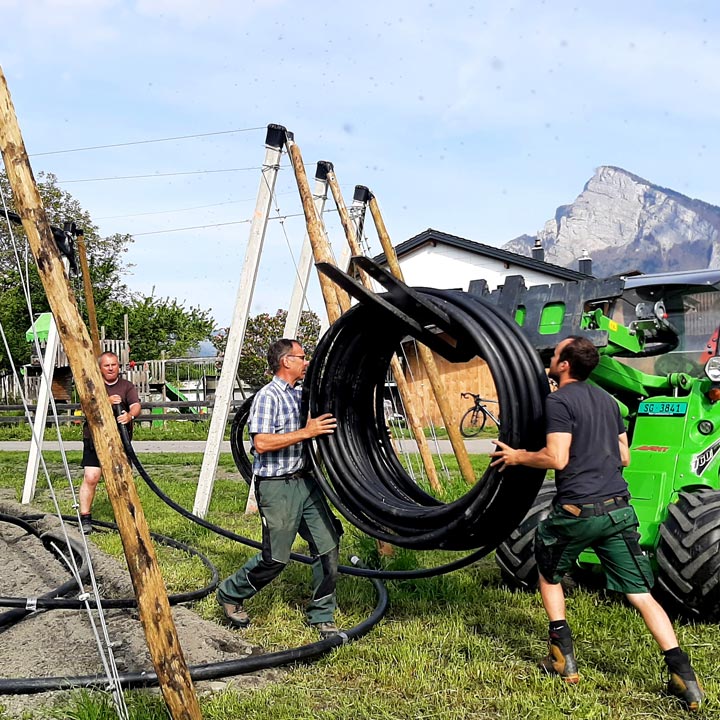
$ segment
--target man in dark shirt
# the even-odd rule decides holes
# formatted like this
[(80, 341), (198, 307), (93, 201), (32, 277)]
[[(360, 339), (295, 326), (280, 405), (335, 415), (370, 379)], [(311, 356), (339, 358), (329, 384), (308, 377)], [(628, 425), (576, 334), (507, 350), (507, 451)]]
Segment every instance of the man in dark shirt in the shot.
[(549, 367), (549, 375), (560, 388), (546, 399), (546, 446), (535, 452), (512, 448), (499, 440), (492, 464), (502, 470), (505, 466), (518, 465), (555, 470), (557, 492), (550, 515), (538, 525), (535, 541), (535, 556), (539, 572), (539, 584), (543, 605), (549, 620), (549, 655), (539, 663), (546, 672), (559, 675), (569, 684), (579, 681), (570, 628), (567, 622), (564, 593), (560, 582), (564, 574), (571, 570), (581, 552), (590, 546), (594, 549), (605, 571), (608, 589), (622, 592), (639, 612), (664, 655), (670, 674), (668, 691), (680, 698), (690, 710), (698, 710), (705, 696), (686, 655), (680, 648), (672, 625), (666, 613), (650, 593), (654, 578), (649, 562), (640, 549), (637, 517), (629, 501), (629, 490), (621, 471), (630, 461), (627, 435), (616, 401), (599, 387), (585, 382), (600, 360), (597, 350), (587, 338), (572, 336), (557, 345)]
[[(119, 377), (119, 359), (113, 352), (104, 352), (99, 359), (99, 365), (111, 406), (119, 406), (120, 411), (117, 417), (117, 422), (127, 427), (129, 436), (132, 437), (132, 420), (141, 413), (141, 406), (137, 390), (133, 384), (127, 380)], [(85, 423), (83, 430), (83, 454), (81, 465), (84, 469), (83, 479), (79, 492), (81, 530), (86, 535), (92, 532), (91, 508), (102, 471), (88, 425)]]

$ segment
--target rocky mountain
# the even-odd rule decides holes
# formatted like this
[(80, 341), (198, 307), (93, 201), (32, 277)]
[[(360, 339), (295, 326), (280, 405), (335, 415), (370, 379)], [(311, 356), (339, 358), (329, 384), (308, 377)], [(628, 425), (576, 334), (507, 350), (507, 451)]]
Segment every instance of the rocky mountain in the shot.
[(653, 184), (618, 167), (602, 166), (596, 172), (573, 203), (559, 207), (555, 214), (535, 236), (524, 235), (505, 244), (502, 248), (527, 256), (537, 241), (542, 244), (545, 261), (566, 267), (578, 269), (578, 259), (584, 256), (592, 257), (592, 273), (599, 277), (636, 270), (653, 272), (720, 267), (720, 208)]

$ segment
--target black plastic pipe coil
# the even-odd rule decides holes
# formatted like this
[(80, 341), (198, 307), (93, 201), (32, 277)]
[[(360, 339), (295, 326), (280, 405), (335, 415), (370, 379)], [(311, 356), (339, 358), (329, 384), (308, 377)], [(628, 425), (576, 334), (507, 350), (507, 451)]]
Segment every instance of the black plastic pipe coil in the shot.
[[(382, 409), (384, 385), (390, 360), (408, 333), (407, 325), (373, 305), (357, 305), (337, 320), (319, 342), (305, 380), (304, 410), (314, 417), (329, 411), (339, 420), (335, 434), (315, 438), (311, 455), (318, 480), (334, 505), (348, 521), (371, 536), (401, 546), (419, 549), (465, 550), (475, 548), (493, 549), (519, 524), (541, 486), (545, 471), (516, 466), (502, 472), (490, 467), (463, 497), (446, 504), (423, 491), (402, 467), (391, 444)], [(549, 384), (538, 354), (508, 314), (482, 299), (464, 292), (424, 289), (419, 293), (450, 317), (454, 337), (469, 357), (477, 355), (486, 361), (496, 387), (503, 421), (499, 438), (513, 446), (535, 451), (544, 445), (543, 407)]]

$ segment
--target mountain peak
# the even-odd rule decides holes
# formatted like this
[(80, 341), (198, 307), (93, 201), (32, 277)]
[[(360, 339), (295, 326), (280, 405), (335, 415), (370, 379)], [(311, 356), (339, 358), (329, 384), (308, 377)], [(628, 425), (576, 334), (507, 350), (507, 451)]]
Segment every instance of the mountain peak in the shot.
[(594, 275), (607, 276), (636, 269), (646, 272), (655, 272), (713, 267), (720, 266), (720, 249), (717, 244), (720, 231), (720, 208), (655, 184), (620, 167), (605, 165), (597, 168), (579, 195), (571, 204), (558, 207), (554, 215), (535, 236), (524, 235), (509, 242), (502, 248), (528, 256), (536, 239), (541, 242), (548, 262), (575, 269), (579, 258), (586, 254), (592, 257)]

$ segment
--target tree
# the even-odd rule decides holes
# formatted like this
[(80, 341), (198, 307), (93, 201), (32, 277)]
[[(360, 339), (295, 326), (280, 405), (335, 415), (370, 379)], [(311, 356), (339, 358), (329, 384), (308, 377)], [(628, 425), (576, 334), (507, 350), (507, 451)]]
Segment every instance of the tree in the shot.
[[(286, 310), (279, 309), (274, 315), (262, 313), (248, 319), (238, 370), (238, 378), (254, 388), (259, 388), (269, 380), (267, 358), (267, 349), (272, 342), (283, 337), (283, 332), (287, 314)], [(313, 353), (319, 337), (320, 321), (317, 315), (309, 310), (301, 313), (300, 327), (297, 339), (303, 346), (308, 356)], [(222, 328), (212, 335), (210, 339), (218, 352), (219, 357), (224, 355), (229, 328)]]
[[(163, 299), (132, 292), (123, 280), (131, 267), (123, 258), (134, 238), (122, 233), (102, 238), (90, 216), (70, 194), (59, 187), (55, 175), (41, 173), (37, 184), (50, 224), (61, 229), (66, 222), (74, 222), (76, 227), (83, 230), (97, 314), (98, 324), (105, 327), (107, 337), (124, 339), (124, 314), (128, 314), (130, 343), (133, 357), (139, 360), (158, 359), (163, 351), (170, 356), (180, 356), (209, 336), (215, 325), (208, 311), (197, 308), (186, 309), (174, 299)], [(49, 305), (22, 227), (0, 223), (0, 317), (16, 367), (29, 362), (32, 346), (25, 341), (25, 333), (32, 323), (23, 288), (28, 288), (33, 315), (49, 310)], [(82, 277), (70, 278), (74, 292), (88, 322)], [(0, 190), (9, 210), (13, 210), (9, 184), (5, 174), (0, 172)], [(9, 368), (11, 363), (3, 346), (0, 342), (0, 370)]]
[(198, 307), (185, 308), (174, 299), (167, 298), (163, 299), (139, 294), (132, 294), (128, 303), (109, 302), (104, 305), (102, 312), (98, 311), (98, 321), (105, 326), (107, 334), (112, 337), (124, 337), (124, 315), (128, 314), (128, 329), (132, 358), (142, 361), (161, 358), (163, 351), (167, 357), (181, 357), (212, 333), (215, 324), (209, 312)]
[[(33, 315), (50, 310), (22, 225), (0, 222), (0, 317), (16, 367), (28, 362), (32, 348), (25, 340), (25, 333), (32, 323), (31, 312), (26, 300), (26, 291), (30, 298)], [(41, 173), (37, 184), (50, 224), (61, 229), (66, 222), (71, 222), (84, 231), (91, 277), (97, 307), (109, 302), (127, 302), (130, 293), (123, 279), (129, 266), (123, 263), (123, 257), (132, 242), (131, 235), (116, 234), (103, 238), (89, 215), (69, 193), (59, 187), (55, 175)], [(3, 171), (0, 175), (0, 191), (9, 211), (14, 211), (11, 191), (6, 175)], [(83, 311), (85, 306), (82, 282), (80, 276), (71, 278), (71, 283)], [(4, 345), (0, 342), (0, 370), (11, 367)]]

